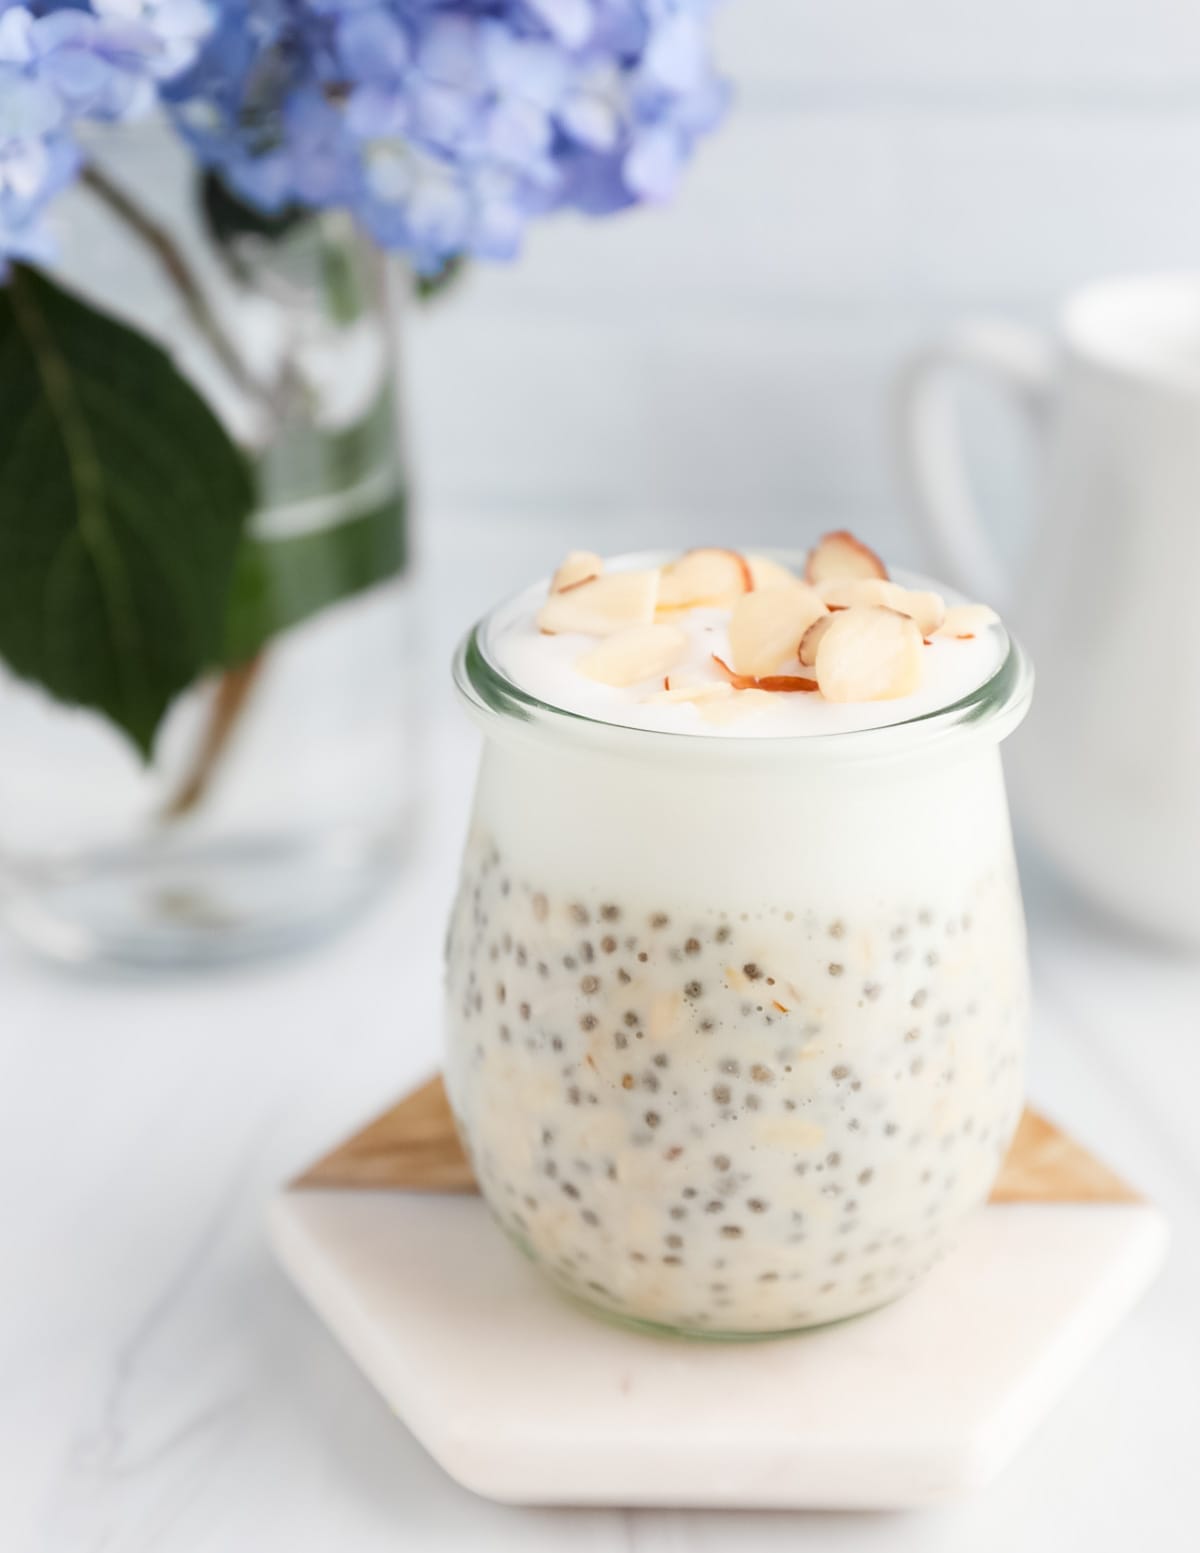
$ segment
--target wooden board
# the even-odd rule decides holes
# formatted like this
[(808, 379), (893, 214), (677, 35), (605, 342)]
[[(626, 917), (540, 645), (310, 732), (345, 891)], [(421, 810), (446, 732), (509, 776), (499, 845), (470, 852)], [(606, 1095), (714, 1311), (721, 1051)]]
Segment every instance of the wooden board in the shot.
[[(292, 1185), (303, 1188), (474, 1193), (478, 1189), (457, 1135), (440, 1074), (399, 1101), (300, 1175)], [(1142, 1199), (1111, 1170), (1037, 1111), (1026, 1109), (990, 1200), (997, 1203), (1131, 1203)]]

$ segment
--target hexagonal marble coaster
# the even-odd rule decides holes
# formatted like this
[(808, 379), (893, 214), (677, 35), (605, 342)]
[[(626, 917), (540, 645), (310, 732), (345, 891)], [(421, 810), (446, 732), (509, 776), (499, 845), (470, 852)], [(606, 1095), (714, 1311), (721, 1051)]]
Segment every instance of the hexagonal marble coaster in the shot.
[[(270, 1228), (283, 1267), (394, 1410), (454, 1480), (489, 1498), (530, 1504), (886, 1508), (925, 1504), (984, 1484), (1010, 1460), (1078, 1370), (1148, 1286), (1161, 1262), (1168, 1237), (1164, 1218), (1045, 1122), (1037, 1151), (1005, 1173), (1010, 1188), (969, 1223), (956, 1250), (910, 1295), (874, 1314), (810, 1333), (749, 1343), (699, 1342), (642, 1335), (597, 1319), (561, 1297), (497, 1230), (426, 1118), (415, 1150), (432, 1168), (435, 1191), (368, 1190), (412, 1179), (411, 1162), (396, 1164), (397, 1111), (387, 1115), (274, 1200)], [(1041, 1201), (1037, 1160), (1057, 1160), (1061, 1180), (1069, 1160), (1079, 1201)]]

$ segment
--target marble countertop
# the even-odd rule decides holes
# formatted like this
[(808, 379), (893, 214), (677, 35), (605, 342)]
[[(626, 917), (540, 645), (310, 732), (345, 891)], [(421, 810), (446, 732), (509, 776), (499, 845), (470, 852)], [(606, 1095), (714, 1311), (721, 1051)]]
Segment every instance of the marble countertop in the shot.
[(1054, 1553), (1190, 1546), (1195, 1541), (1195, 1441), (1200, 1435), (1200, 1126), (1200, 965), (1133, 942), (1075, 905), (1030, 859), (1024, 866), (1037, 990), (1032, 1096), (1169, 1211), (1176, 1239), (1162, 1279), (994, 1488), (951, 1508), (895, 1516), (518, 1510), (490, 1505), (452, 1484), (387, 1410), (272, 1263), (263, 1238), (263, 1208), (277, 1184), (436, 1064), (440, 939), (472, 777), (473, 737), (448, 708), (429, 725), (430, 802), (400, 887), (336, 940), (307, 956), (215, 975), (144, 981), (54, 974), (10, 947), (0, 952), (0, 1547), (12, 1553), (206, 1553), (477, 1549), (601, 1553), (787, 1549)]

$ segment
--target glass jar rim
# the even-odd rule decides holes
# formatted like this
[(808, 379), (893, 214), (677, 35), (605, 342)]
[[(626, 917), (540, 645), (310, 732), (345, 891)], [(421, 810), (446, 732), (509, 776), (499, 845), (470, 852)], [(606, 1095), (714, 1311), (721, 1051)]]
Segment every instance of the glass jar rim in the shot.
[[(992, 673), (968, 692), (945, 705), (906, 718), (861, 729), (841, 730), (818, 734), (746, 736), (645, 728), (603, 720), (543, 700), (517, 684), (487, 651), (487, 635), (493, 623), (521, 593), (502, 600), (469, 630), (454, 655), (453, 680), (467, 707), (488, 732), (500, 724), (517, 731), (643, 755), (694, 757), (699, 746), (713, 758), (798, 761), (897, 757), (968, 734), (986, 734), (996, 743), (1007, 737), (1026, 715), (1034, 687), (1034, 667), (1019, 642), (1003, 624), (1004, 653)], [(784, 562), (797, 560), (795, 551), (754, 551)], [(651, 565), (653, 552), (635, 557)]]

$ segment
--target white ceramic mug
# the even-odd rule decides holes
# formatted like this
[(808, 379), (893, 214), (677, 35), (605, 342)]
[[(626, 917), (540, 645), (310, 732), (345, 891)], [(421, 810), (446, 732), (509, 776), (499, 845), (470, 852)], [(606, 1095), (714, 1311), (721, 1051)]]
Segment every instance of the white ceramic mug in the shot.
[[(948, 581), (1004, 610), (1031, 651), (1040, 681), (1027, 733), (1013, 746), (1012, 781), (1022, 817), (1051, 856), (1094, 901), (1158, 935), (1200, 946), (1200, 273), (1121, 278), (1091, 285), (1067, 300), (1055, 339), (1003, 321), (970, 320), (909, 361), (899, 383), (901, 465), (915, 513)], [(1040, 511), (1026, 562), (1017, 576), (1007, 577), (976, 511), (955, 426), (953, 374), (962, 367), (984, 373), (1005, 390), (1029, 420), (1040, 466)]]

